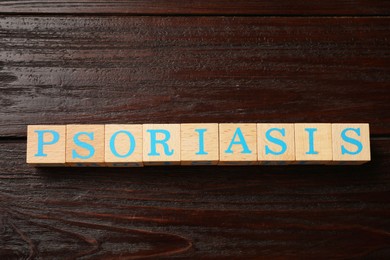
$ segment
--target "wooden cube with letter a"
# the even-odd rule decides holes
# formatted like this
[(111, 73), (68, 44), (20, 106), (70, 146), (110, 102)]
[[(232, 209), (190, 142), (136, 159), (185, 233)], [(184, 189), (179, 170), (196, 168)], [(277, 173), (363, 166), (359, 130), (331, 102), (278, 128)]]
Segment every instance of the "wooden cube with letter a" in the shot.
[(243, 123), (239, 124), (231, 123), (226, 123), (222, 124), (219, 124), (220, 159), (219, 165), (254, 165), (258, 164), (257, 159), (257, 127), (255, 123)]
[(370, 161), (371, 158), (370, 153), (370, 143), (369, 124), (352, 124), (344, 123), (342, 124), (332, 124), (333, 153), (333, 164), (361, 164)]
[(27, 132), (27, 163), (31, 165), (38, 166), (61, 166), (65, 165), (65, 161), (66, 125), (29, 125)]
[(295, 126), (295, 138), (296, 164), (329, 164), (332, 160), (332, 128), (330, 123), (314, 123), (310, 124), (302, 123), (296, 123)]
[(181, 155), (180, 148), (181, 150), (180, 141), (180, 124), (143, 124), (143, 161), (144, 165), (180, 165)]
[(281, 165), (295, 163), (295, 153), (294, 124), (257, 124), (257, 135), (258, 157), (259, 164), (264, 165)]
[(105, 127), (105, 162), (106, 166), (117, 167), (139, 167), (143, 166), (142, 141), (142, 124), (106, 124)]
[(66, 130), (66, 134), (67, 138), (66, 143), (66, 163), (70, 166), (104, 166), (105, 162), (104, 161), (105, 152), (104, 141), (104, 125), (67, 125)]
[(218, 124), (213, 123), (209, 124), (181, 124), (181, 165), (214, 165), (218, 164), (219, 158), (219, 137)]

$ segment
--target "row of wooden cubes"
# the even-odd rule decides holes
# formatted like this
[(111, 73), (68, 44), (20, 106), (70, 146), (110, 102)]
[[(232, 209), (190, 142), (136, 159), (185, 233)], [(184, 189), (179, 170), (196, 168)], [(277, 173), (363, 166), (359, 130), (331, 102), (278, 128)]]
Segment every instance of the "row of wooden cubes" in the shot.
[(27, 139), (27, 163), (38, 166), (111, 166), (126, 167), (150, 165), (242, 165), (273, 164), (359, 164), (370, 161), (370, 149), (369, 124), (298, 123), (294, 124), (241, 123), (199, 124), (117, 124), (95, 125), (29, 125)]

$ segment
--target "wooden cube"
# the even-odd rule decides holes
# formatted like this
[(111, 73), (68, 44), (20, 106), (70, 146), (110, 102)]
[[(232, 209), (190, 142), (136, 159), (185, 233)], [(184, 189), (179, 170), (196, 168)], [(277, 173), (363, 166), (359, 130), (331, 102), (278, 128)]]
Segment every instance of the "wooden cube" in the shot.
[(315, 123), (309, 124), (303, 123), (295, 124), (295, 140), (296, 162), (298, 164), (326, 164), (332, 161), (332, 128), (330, 123)]
[(294, 124), (257, 124), (257, 135), (258, 157), (259, 164), (264, 165), (283, 165), (288, 164), (295, 163), (295, 147), (294, 130), (295, 132)]
[(143, 161), (144, 165), (180, 165), (181, 155), (180, 148), (181, 150), (180, 141), (180, 124), (143, 124)]
[(254, 165), (258, 164), (257, 159), (257, 128), (255, 123), (243, 123), (239, 124), (231, 123), (225, 123), (219, 125), (220, 160), (219, 165)]
[(214, 165), (218, 164), (219, 158), (219, 137), (218, 124), (181, 124), (181, 165)]
[(105, 152), (104, 141), (104, 125), (67, 125), (66, 128), (66, 161), (67, 165), (72, 166), (104, 166), (105, 162), (104, 161)]
[(61, 166), (65, 165), (65, 157), (66, 129), (66, 125), (29, 125), (27, 132), (27, 163), (34, 166)]
[(142, 124), (106, 124), (105, 127), (105, 162), (106, 166), (115, 167), (139, 167), (143, 166), (142, 141)]
[(362, 164), (371, 160), (370, 151), (370, 143), (369, 124), (354, 124), (345, 123), (341, 124), (332, 124), (333, 153), (333, 164)]

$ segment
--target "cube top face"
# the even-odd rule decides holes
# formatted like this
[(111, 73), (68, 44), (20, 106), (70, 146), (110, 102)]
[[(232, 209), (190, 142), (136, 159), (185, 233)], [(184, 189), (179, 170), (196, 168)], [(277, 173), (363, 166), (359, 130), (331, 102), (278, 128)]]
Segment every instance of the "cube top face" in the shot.
[[(224, 124), (219, 124), (220, 148), (220, 165), (235, 165), (230, 163), (237, 162), (239, 165), (239, 162), (243, 162), (243, 164), (257, 164), (257, 127), (255, 123), (243, 124), (231, 124), (228, 123)], [(227, 162), (226, 164), (223, 162)]]
[(287, 164), (295, 161), (295, 134), (294, 136), (295, 129), (294, 124), (257, 124), (257, 135), (258, 157), (260, 164), (263, 162), (283, 162)]
[(370, 149), (370, 141), (369, 124), (356, 124), (344, 123), (342, 124), (332, 124), (333, 148), (333, 160), (336, 162), (344, 161), (346, 164), (356, 162), (357, 164), (367, 162), (371, 160)]
[(109, 124), (105, 126), (105, 162), (107, 166), (143, 166), (143, 160), (142, 131), (143, 129), (141, 124)]
[(181, 157), (180, 148), (181, 150), (180, 129), (180, 124), (143, 124), (143, 160), (145, 165), (180, 165)]
[(65, 165), (65, 154), (66, 132), (66, 125), (29, 125), (27, 131), (27, 163), (45, 166)]
[(181, 124), (181, 165), (214, 165), (218, 163), (219, 159), (219, 128), (218, 124)]
[(295, 137), (296, 159), (297, 162), (327, 162), (332, 161), (332, 129), (331, 124), (325, 123), (308, 124), (304, 123), (295, 124)]
[(104, 139), (105, 125), (67, 125), (66, 132), (67, 139), (66, 148), (66, 160), (67, 164), (73, 165), (77, 165), (82, 166), (83, 163), (94, 165), (103, 165), (104, 163), (105, 150)]
[(339, 124), (321, 123), (299, 123), (295, 124), (273, 123), (231, 123), (224, 124), (202, 123), (194, 124), (119, 124), (97, 125), (29, 125), (27, 131), (27, 164), (39, 166), (91, 166), (134, 167), (146, 165), (217, 165), (296, 164), (360, 164), (371, 161), (369, 123), (343, 123)]

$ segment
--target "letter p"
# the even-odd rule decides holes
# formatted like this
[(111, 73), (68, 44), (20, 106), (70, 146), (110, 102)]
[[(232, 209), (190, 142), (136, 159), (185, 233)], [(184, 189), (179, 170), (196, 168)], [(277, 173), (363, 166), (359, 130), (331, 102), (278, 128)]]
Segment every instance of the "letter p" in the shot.
[[(45, 157), (48, 155), (43, 152), (45, 144), (46, 145), (52, 145), (58, 142), (60, 136), (58, 132), (53, 130), (36, 130), (33, 132), (37, 133), (38, 136), (37, 141), (37, 153), (33, 156), (40, 157)], [(51, 137), (50, 141), (46, 141), (43, 139), (49, 139), (47, 138), (43, 138), (45, 137), (45, 133), (47, 137), (49, 134)]]

